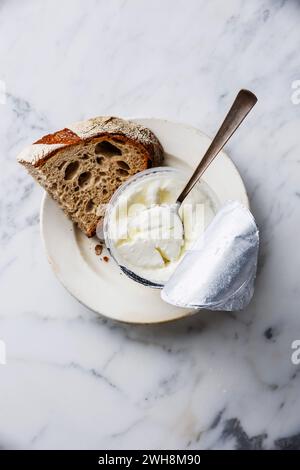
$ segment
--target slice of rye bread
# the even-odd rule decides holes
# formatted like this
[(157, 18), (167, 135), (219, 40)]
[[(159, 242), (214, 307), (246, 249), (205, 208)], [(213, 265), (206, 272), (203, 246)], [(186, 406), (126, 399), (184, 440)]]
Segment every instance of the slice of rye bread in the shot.
[(157, 138), (149, 129), (129, 121), (114, 117), (97, 117), (73, 124), (62, 130), (45, 136), (30, 146), (24, 149), (18, 156), (18, 160), (41, 185), (61, 207), (74, 223), (89, 237), (95, 235), (97, 224), (104, 218), (105, 206), (115, 191), (129, 176), (153, 166), (159, 166), (163, 160), (163, 149)]

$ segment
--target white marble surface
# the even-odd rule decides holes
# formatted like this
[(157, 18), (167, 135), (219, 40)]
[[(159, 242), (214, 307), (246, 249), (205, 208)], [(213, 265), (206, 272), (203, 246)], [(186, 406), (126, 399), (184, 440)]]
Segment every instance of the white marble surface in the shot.
[[(0, 366), (0, 448), (51, 449), (177, 448), (204, 449), (300, 447), (300, 368), (291, 362), (291, 342), (300, 338), (299, 283), (300, 158), (299, 145), (300, 105), (291, 103), (292, 81), (299, 79), (300, 2), (275, 0), (188, 0), (113, 0), (109, 1), (85, 0), (0, 0), (0, 78), (6, 85), (6, 103), (0, 104), (0, 242), (0, 339), (6, 342), (8, 364)], [(164, 117), (193, 124), (211, 135), (240, 86), (257, 92), (259, 103), (246, 123), (227, 149), (244, 177), (262, 236), (260, 266), (255, 297), (249, 308), (240, 314), (208, 313), (166, 326), (135, 327), (109, 322), (86, 310), (63, 289), (47, 264), (39, 234), (39, 209), (42, 191), (14, 160), (21, 148), (45, 133), (56, 130), (73, 121), (101, 114)]]

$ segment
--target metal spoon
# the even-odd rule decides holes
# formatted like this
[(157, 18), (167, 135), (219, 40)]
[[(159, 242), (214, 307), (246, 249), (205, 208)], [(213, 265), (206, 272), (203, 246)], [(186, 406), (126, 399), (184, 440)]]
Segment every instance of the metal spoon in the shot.
[(214, 159), (237, 129), (250, 111), (257, 102), (257, 98), (251, 91), (245, 90), (240, 90), (235, 99), (232, 106), (226, 116), (218, 131), (205, 154), (190, 179), (177, 199), (175, 207), (179, 210), (180, 206), (186, 197)]

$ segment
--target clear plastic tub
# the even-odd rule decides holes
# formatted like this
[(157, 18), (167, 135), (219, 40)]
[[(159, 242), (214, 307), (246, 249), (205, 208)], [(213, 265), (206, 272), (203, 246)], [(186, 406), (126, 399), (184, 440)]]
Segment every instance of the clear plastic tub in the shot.
[[(113, 225), (114, 210), (120, 201), (119, 198), (125, 194), (132, 186), (157, 176), (159, 175), (166, 176), (177, 175), (174, 183), (176, 190), (174, 201), (168, 203), (173, 204), (188, 180), (189, 176), (184, 171), (171, 167), (155, 167), (141, 172), (128, 179), (124, 184), (120, 186), (111, 199), (109, 204), (106, 209), (103, 226), (103, 233), (107, 249), (112, 257), (126, 275), (135, 281), (149, 287), (162, 289), (184, 255), (187, 248), (186, 246), (188, 235), (184, 227), (185, 234), (184, 239), (185, 247), (178, 261), (172, 261), (169, 266), (163, 268), (155, 273), (155, 268), (151, 274), (149, 269), (149, 276), (141, 275), (141, 269), (126, 261), (121, 255), (115, 244), (114, 240), (111, 236)], [(218, 203), (215, 194), (205, 182), (202, 181), (196, 184), (192, 191), (187, 197), (183, 205), (193, 200), (193, 207), (197, 204), (204, 204), (201, 201), (201, 195), (211, 202), (215, 213)]]

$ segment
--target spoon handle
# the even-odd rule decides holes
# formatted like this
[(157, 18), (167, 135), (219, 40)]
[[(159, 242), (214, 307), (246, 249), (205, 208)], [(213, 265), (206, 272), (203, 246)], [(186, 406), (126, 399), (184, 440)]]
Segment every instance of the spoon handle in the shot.
[(234, 102), (208, 149), (188, 182), (178, 198), (176, 202), (181, 204), (191, 190), (211, 163), (227, 142), (239, 126), (256, 103), (258, 98), (251, 92), (247, 90), (240, 90), (236, 97)]

